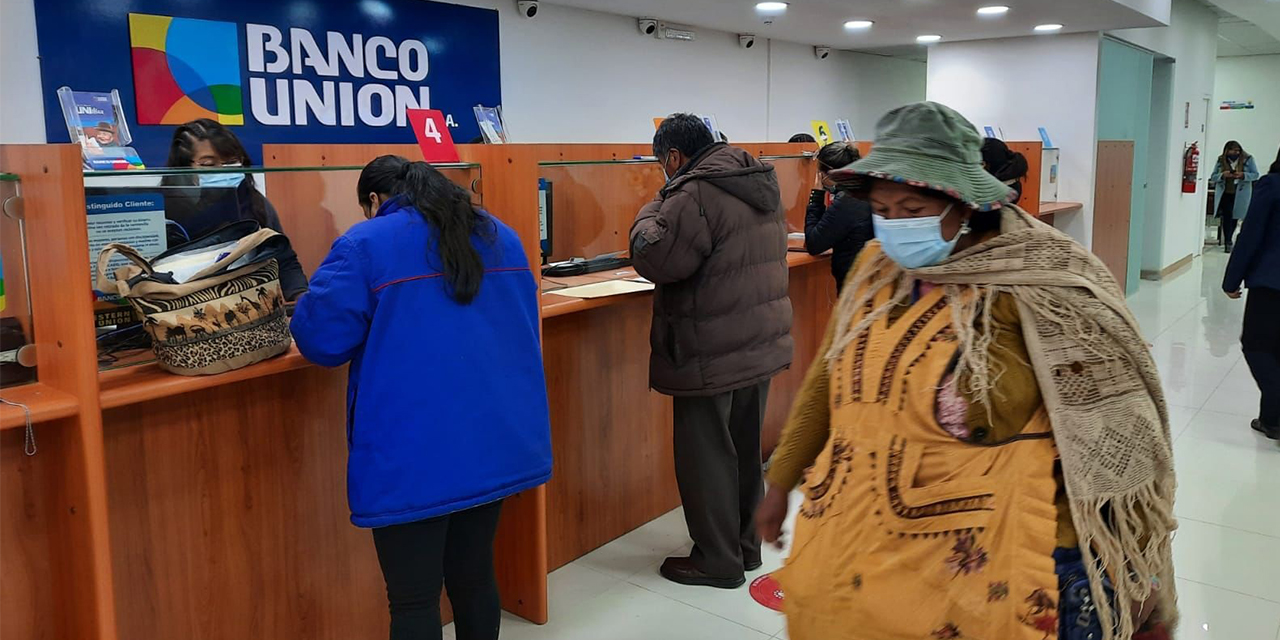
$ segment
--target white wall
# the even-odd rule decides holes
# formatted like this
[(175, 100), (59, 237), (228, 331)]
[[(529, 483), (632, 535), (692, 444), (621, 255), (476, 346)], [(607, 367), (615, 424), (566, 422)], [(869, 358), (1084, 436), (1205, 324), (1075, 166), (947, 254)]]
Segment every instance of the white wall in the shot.
[[(1207, 171), (1202, 171), (1196, 194), (1182, 194), (1181, 187), (1183, 149), (1193, 142), (1199, 142), (1203, 157), (1209, 153), (1205, 150), (1207, 119), (1205, 100), (1211, 97), (1213, 89), (1217, 42), (1218, 17), (1214, 12), (1195, 0), (1174, 0), (1171, 10), (1170, 27), (1110, 31), (1111, 36), (1174, 59), (1169, 142), (1165, 160), (1165, 209), (1163, 217), (1147, 215), (1144, 233), (1143, 270), (1157, 272), (1190, 255), (1197, 255), (1202, 252)], [(1190, 121), (1185, 121), (1189, 102)], [(1158, 154), (1160, 150), (1152, 149), (1151, 153)]]
[[(1217, 58), (1208, 144), (1203, 155), (1207, 167), (1217, 157), (1228, 140), (1238, 140), (1246, 151), (1255, 156), (1260, 170), (1264, 172), (1275, 159), (1280, 143), (1280, 55)], [(1217, 107), (1224, 100), (1255, 101), (1256, 109), (1223, 111)]]
[(1046, 36), (938, 44), (931, 48), (927, 68), (927, 98), (952, 106), (978, 126), (999, 126), (1008, 140), (1039, 140), (1037, 127), (1046, 127), (1054, 144), (1060, 148), (1059, 200), (1083, 202), (1084, 211), (1059, 217), (1054, 223), (1086, 246), (1091, 246), (1095, 155), (1097, 71), (1099, 55), (1099, 34), (1092, 33)]
[(811, 46), (774, 40), (770, 45), (771, 65), (768, 134), (770, 140), (784, 140), (794, 133), (810, 131), (810, 120), (821, 119), (833, 123), (837, 119), (849, 119), (856, 139), (873, 140), (875, 122), (891, 108), (925, 99), (925, 64), (909, 60), (838, 51), (825, 61), (816, 61)]
[[(858, 137), (870, 138), (873, 121), (893, 106), (924, 99), (925, 64), (910, 61), (839, 52), (827, 60), (817, 61), (810, 46), (760, 40), (752, 50), (740, 49), (736, 35), (699, 28), (695, 42), (662, 41), (639, 34), (634, 18), (580, 10), (544, 2), (535, 20), (522, 19), (508, 0), (465, 0), (458, 3), (500, 10), (501, 65), (504, 114), (515, 142), (643, 142), (653, 138), (653, 119), (679, 110), (712, 114), (731, 141), (779, 141), (808, 128), (809, 120), (849, 118)], [(0, 142), (44, 142), (44, 132), (35, 34), (33, 0), (0, 0), (0, 101)]]
[(34, 7), (32, 0), (0, 0), (0, 143), (40, 143), (45, 141), (43, 104), (41, 100), (39, 70), (36, 54), (36, 41)]

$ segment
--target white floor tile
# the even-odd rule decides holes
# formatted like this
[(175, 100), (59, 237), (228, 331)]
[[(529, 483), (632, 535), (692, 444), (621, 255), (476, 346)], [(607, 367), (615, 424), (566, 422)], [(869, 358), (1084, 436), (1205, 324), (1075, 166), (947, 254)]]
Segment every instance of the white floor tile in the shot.
[(620, 583), (593, 598), (572, 607), (566, 615), (554, 617), (546, 626), (534, 625), (508, 615), (504, 617), (502, 636), (503, 640), (652, 640), (703, 640), (711, 638), (730, 640), (767, 640), (771, 636), (628, 583)]
[(1224, 378), (1219, 386), (1203, 406), (1204, 409), (1227, 413), (1234, 413), (1254, 418), (1258, 416), (1260, 399), (1260, 392), (1248, 369), (1247, 364), (1242, 357)]
[(677, 509), (650, 522), (577, 560), (577, 564), (623, 580), (651, 567), (655, 561), (660, 561), (690, 543), (682, 509)]
[(1280, 539), (1182, 518), (1174, 543), (1174, 556), (1176, 572), (1181, 578), (1275, 602), (1280, 599), (1280, 554), (1275, 553)]
[[(650, 569), (637, 574), (630, 579), (631, 583), (648, 590), (759, 631), (771, 637), (783, 628), (785, 621), (781, 614), (759, 604), (750, 596), (749, 589), (750, 580), (766, 571), (765, 567), (749, 575), (747, 584), (732, 590), (685, 586), (668, 581), (657, 572), (659, 564), (655, 563)], [(775, 553), (770, 570), (776, 569), (780, 564)]]
[(1176, 640), (1243, 640), (1253, 638), (1261, 640), (1275, 637), (1280, 631), (1280, 604), (1185, 580), (1178, 580), (1178, 596), (1179, 608), (1182, 618)]

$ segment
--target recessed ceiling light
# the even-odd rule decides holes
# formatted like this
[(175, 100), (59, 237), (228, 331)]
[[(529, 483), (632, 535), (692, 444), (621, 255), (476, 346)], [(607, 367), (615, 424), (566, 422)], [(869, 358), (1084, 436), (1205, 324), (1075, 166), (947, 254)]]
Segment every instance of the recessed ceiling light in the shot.
[(922, 43), (931, 43), (940, 41), (943, 37), (941, 35), (931, 34), (921, 35), (917, 36), (916, 41)]
[(767, 15), (776, 15), (784, 13), (788, 9), (789, 3), (785, 2), (770, 1), (768, 2), (760, 2), (755, 5), (755, 9), (759, 13)]
[(850, 30), (866, 29), (872, 27), (875, 22), (868, 20), (851, 20), (844, 23), (844, 28)]
[(1044, 24), (1038, 25), (1034, 27), (1034, 31), (1039, 32), (1052, 32), (1060, 30), (1064, 27), (1064, 25), (1055, 23), (1050, 23), (1048, 24)]
[(1006, 14), (1009, 10), (1009, 7), (1002, 5), (994, 5), (992, 6), (985, 6), (978, 9), (977, 14), (990, 16)]

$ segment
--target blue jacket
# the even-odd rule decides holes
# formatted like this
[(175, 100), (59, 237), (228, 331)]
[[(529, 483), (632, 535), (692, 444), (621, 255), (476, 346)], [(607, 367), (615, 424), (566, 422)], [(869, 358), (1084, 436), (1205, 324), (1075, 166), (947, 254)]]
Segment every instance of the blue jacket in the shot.
[[(1246, 156), (1241, 171), (1245, 174), (1243, 179), (1236, 181), (1235, 199), (1232, 212), (1233, 218), (1237, 220), (1244, 219), (1249, 209), (1253, 190), (1254, 182), (1259, 179), (1259, 173), (1256, 162), (1252, 156)], [(1215, 186), (1214, 212), (1216, 216), (1222, 195), (1226, 192), (1226, 182), (1222, 175), (1226, 166), (1226, 158), (1221, 155), (1215, 164), (1210, 180)]]
[(1280, 173), (1269, 173), (1256, 182), (1250, 208), (1230, 257), (1222, 288), (1229, 293), (1240, 290), (1242, 281), (1249, 288), (1268, 288), (1280, 291)]
[(540, 347), (538, 290), (519, 239), (509, 227), (491, 217), (496, 233), (492, 244), (473, 238), (487, 270), (476, 298), (465, 306), (448, 297), (435, 244), (436, 232), (417, 211), (397, 198), (384, 203), (373, 219), (356, 225), (335, 241), (329, 255), (311, 278), (310, 291), (299, 300), (291, 328), (297, 345), (306, 359), (328, 368), (350, 363), (347, 394), (348, 500), (355, 526), (380, 527), (430, 518), (489, 503), (548, 481), (552, 467), (548, 405)]

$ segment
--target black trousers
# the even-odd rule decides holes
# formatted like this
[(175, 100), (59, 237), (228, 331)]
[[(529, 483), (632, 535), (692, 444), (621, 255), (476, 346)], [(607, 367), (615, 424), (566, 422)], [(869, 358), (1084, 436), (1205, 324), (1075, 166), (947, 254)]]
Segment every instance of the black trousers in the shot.
[(1215, 215), (1220, 219), (1219, 228), (1219, 238), (1220, 242), (1224, 248), (1230, 248), (1233, 244), (1238, 221), (1233, 216), (1236, 194), (1232, 193), (1225, 193), (1220, 196), (1218, 208)]
[(1249, 288), (1243, 323), (1242, 348), (1246, 362), (1261, 392), (1259, 420), (1267, 426), (1280, 426), (1280, 331), (1276, 330), (1276, 320), (1280, 315), (1280, 290), (1263, 287)]
[(761, 456), (761, 433), (770, 381), (765, 382), (712, 396), (674, 398), (674, 451), (676, 475), (690, 536), (694, 542), (691, 558), (697, 569), (714, 577), (734, 578), (743, 576), (745, 564), (759, 563), (761, 543), (754, 526), (754, 513), (763, 493), (763, 476)]
[(440, 604), (442, 585), (446, 586), (455, 618), (456, 637), (460, 640), (497, 640), (499, 633), (501, 607), (494, 573), (493, 543), (501, 510), (501, 501), (432, 519), (373, 529), (373, 537), (386, 583), (391, 619), (390, 640), (440, 640), (442, 636)]

